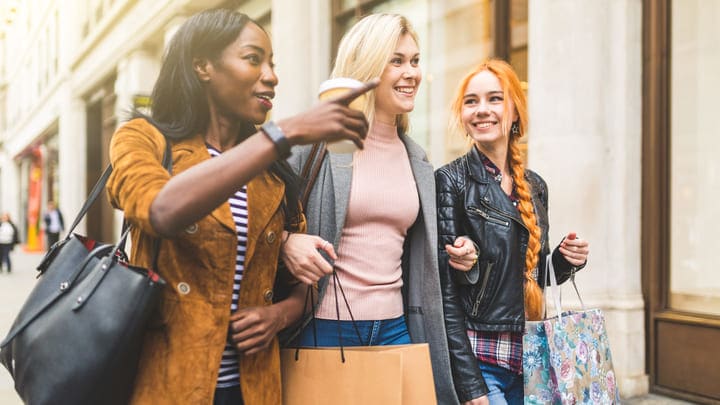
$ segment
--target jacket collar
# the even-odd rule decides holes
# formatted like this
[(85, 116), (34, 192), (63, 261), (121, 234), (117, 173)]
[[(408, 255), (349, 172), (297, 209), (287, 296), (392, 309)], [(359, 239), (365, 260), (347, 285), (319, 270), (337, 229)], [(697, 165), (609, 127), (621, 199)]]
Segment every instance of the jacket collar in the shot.
[(465, 155), (465, 161), (467, 173), (469, 178), (480, 185), (480, 193), (481, 203), (489, 206), (512, 218), (524, 226), (523, 222), (517, 209), (510, 200), (499, 185), (490, 175), (482, 162), (479, 151), (473, 146), (469, 152)]
[(489, 183), (494, 180), (490, 176), (482, 162), (480, 155), (480, 153), (473, 144), (470, 151), (466, 155), (466, 168), (470, 178), (479, 183)]

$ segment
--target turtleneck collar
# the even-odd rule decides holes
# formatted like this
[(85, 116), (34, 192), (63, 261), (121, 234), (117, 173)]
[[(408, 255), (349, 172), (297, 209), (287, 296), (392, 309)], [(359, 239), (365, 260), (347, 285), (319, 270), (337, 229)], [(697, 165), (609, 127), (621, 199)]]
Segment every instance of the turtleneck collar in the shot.
[(374, 120), (374, 121), (368, 134), (368, 139), (387, 142), (391, 141), (395, 141), (399, 139), (397, 131), (397, 126), (393, 124), (388, 124), (384, 123)]

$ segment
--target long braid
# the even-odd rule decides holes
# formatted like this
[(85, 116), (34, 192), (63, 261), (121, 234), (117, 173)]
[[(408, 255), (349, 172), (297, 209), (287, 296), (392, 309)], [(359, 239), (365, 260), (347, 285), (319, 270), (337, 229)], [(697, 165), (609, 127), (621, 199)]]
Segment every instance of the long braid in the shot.
[(526, 253), (524, 277), (525, 277), (524, 293), (525, 309), (527, 319), (532, 320), (539, 320), (543, 316), (542, 311), (542, 291), (539, 286), (533, 275), (534, 271), (537, 267), (539, 262), (539, 258), (541, 234), (541, 229), (537, 224), (532, 201), (530, 187), (528, 183), (525, 179), (525, 170), (523, 165), (521, 152), (518, 144), (517, 137), (511, 135), (511, 139), (509, 147), (510, 166), (517, 193), (519, 197), (519, 211), (522, 219), (529, 232), (528, 244)]
[[(542, 318), (542, 292), (533, 274), (538, 265), (540, 252), (541, 230), (537, 223), (531, 196), (531, 187), (525, 179), (525, 169), (519, 145), (519, 140), (525, 133), (528, 127), (527, 99), (518, 76), (507, 62), (496, 59), (491, 59), (482, 63), (462, 79), (455, 100), (451, 106), (452, 118), (449, 125), (451, 130), (467, 134), (462, 122), (462, 116), (464, 95), (470, 81), (477, 74), (483, 71), (489, 71), (497, 77), (502, 87), (504, 95), (504, 105), (506, 113), (501, 124), (502, 133), (509, 137), (508, 148), (508, 156), (510, 169), (519, 199), (518, 207), (522, 220), (529, 232), (524, 271), (524, 302), (526, 318), (530, 320), (537, 320)], [(515, 124), (511, 112), (514, 109), (517, 114)], [(517, 125), (517, 131), (511, 131), (513, 124)]]

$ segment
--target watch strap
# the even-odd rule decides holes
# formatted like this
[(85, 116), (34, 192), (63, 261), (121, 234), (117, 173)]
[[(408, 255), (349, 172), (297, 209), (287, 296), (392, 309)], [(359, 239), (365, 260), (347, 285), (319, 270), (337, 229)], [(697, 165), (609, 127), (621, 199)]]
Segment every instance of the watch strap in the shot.
[(291, 147), (289, 142), (283, 131), (273, 121), (269, 121), (261, 126), (261, 129), (265, 134), (273, 143), (280, 158), (285, 159), (290, 156), (291, 152), (290, 151)]

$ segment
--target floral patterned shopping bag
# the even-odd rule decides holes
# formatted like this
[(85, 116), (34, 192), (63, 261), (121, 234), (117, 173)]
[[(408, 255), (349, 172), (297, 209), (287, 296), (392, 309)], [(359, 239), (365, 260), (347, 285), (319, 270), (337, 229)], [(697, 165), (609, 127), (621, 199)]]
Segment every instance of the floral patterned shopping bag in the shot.
[[(607, 336), (603, 314), (600, 309), (562, 312), (553, 270), (550, 269), (551, 278), (550, 288), (553, 293), (556, 309), (560, 315), (540, 321), (528, 321), (523, 339), (524, 404), (619, 404), (619, 399), (609, 343)], [(573, 277), (570, 277), (576, 290), (579, 294)]]

